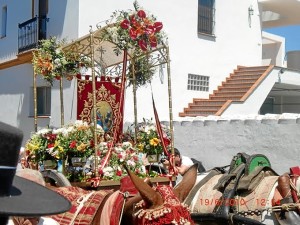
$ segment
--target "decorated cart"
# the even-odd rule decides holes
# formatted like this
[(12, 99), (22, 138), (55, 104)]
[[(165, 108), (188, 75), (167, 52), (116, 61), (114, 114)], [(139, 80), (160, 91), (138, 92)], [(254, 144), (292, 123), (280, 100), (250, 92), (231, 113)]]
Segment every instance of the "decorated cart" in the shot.
[[(172, 168), (174, 158), (173, 153), (173, 129), (171, 84), (169, 50), (165, 35), (162, 30), (163, 24), (155, 19), (155, 17), (141, 9), (135, 1), (134, 6), (135, 10), (114, 12), (112, 16), (112, 22), (108, 23), (93, 32), (92, 28), (88, 34), (71, 43), (67, 44), (63, 41), (58, 42), (55, 37), (41, 42), (41, 46), (34, 54), (33, 62), (34, 68), (34, 127), (35, 131), (26, 145), (28, 162), (35, 163), (35, 167), (45, 172), (54, 169), (62, 173), (75, 184), (81, 186), (107, 186), (118, 185), (118, 181), (124, 174), (124, 169), (120, 166), (124, 163), (139, 176), (149, 176), (159, 182), (174, 180), (176, 173)], [(155, 121), (148, 120), (138, 123), (137, 118), (137, 100), (136, 92), (138, 87), (150, 82), (156, 67), (167, 63), (169, 106), (169, 123), (167, 127), (160, 123), (153, 98), (153, 106)], [(60, 83), (61, 127), (56, 129), (52, 128), (37, 130), (37, 91), (36, 79), (39, 74), (51, 84), (56, 81)], [(77, 120), (72, 123), (64, 124), (63, 79), (76, 79), (78, 100), (77, 108), (78, 112)], [(132, 86), (134, 102), (134, 123), (131, 130), (123, 132), (123, 110), (126, 86)], [(164, 174), (160, 171), (151, 174), (152, 157), (148, 158), (150, 167), (145, 167), (144, 156), (159, 155), (164, 153), (171, 163), (171, 169)]]

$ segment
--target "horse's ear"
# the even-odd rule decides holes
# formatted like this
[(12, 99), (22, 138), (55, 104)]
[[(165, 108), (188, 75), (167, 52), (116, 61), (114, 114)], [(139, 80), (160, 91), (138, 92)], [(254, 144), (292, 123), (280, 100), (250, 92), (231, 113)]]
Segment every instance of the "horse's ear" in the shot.
[(174, 189), (174, 193), (178, 198), (181, 201), (179, 202), (183, 202), (195, 184), (197, 177), (197, 170), (198, 166), (199, 165), (195, 164), (189, 168), (185, 173), (181, 181)]
[(150, 185), (146, 183), (140, 178), (137, 176), (125, 166), (124, 167), (126, 170), (134, 185), (139, 192), (141, 196), (146, 203), (149, 208), (155, 208), (163, 204), (163, 200), (160, 194), (152, 189)]

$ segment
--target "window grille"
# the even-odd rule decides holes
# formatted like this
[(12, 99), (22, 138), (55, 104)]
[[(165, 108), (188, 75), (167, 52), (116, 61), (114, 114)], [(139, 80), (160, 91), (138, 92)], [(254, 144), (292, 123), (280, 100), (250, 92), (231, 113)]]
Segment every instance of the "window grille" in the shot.
[(190, 90), (199, 91), (203, 91), (208, 92), (209, 90), (209, 76), (205, 76), (193, 74), (188, 74), (188, 80), (187, 89)]
[(215, 15), (215, 7), (214, 0), (198, 0), (198, 33), (200, 33), (210, 35), (214, 35)]

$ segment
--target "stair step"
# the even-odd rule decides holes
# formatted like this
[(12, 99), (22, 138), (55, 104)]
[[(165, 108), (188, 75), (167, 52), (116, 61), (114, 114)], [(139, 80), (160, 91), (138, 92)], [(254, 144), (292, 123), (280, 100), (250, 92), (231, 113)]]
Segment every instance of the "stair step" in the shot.
[(267, 70), (269, 66), (257, 66), (255, 67), (237, 67), (239, 68), (235, 71), (254, 71), (261, 70), (265, 71)]
[(252, 87), (253, 83), (253, 82), (237, 83), (230, 83), (222, 82), (222, 86), (218, 86), (218, 88), (223, 87), (238, 88), (248, 88)]
[(230, 99), (231, 96), (242, 96), (247, 92), (243, 91), (224, 91), (220, 92), (216, 92), (213, 94), (209, 96), (226, 96)]
[(211, 110), (209, 109), (205, 110), (189, 109), (185, 109), (184, 112), (185, 110), (185, 114), (194, 115), (202, 114), (203, 115), (211, 115), (217, 113), (217, 110)]
[(224, 100), (213, 100), (207, 99), (207, 101), (194, 100), (194, 102), (190, 104), (193, 105), (222, 105), (227, 102)]
[(239, 74), (234, 74), (230, 76), (229, 79), (231, 78), (232, 79), (248, 79), (246, 78), (252, 79), (256, 79), (260, 78), (262, 74), (247, 74), (243, 75)]
[(207, 109), (212, 110), (217, 110), (221, 108), (223, 106), (221, 105), (189, 105), (189, 108), (185, 108), (188, 109), (199, 110), (203, 111), (201, 110), (209, 110)]
[(225, 101), (230, 100), (239, 100), (244, 96), (211, 96), (210, 99), (215, 100), (227, 100)]
[(254, 78), (237, 78), (239, 79), (226, 78), (226, 82), (230, 84), (234, 83), (236, 84), (240, 83), (238, 84), (249, 83), (251, 82), (253, 84), (258, 80)]
[(185, 113), (179, 113), (179, 116), (182, 117), (194, 117), (201, 116), (206, 117), (213, 114), (209, 113), (211, 112), (205, 113), (201, 113), (203, 112), (199, 113), (201, 112), (195, 114)]
[(223, 92), (221, 93), (226, 92), (247, 92), (251, 86), (249, 87), (241, 87), (239, 86), (235, 87), (219, 86), (217, 91), (216, 89), (214, 92), (214, 93), (219, 92)]

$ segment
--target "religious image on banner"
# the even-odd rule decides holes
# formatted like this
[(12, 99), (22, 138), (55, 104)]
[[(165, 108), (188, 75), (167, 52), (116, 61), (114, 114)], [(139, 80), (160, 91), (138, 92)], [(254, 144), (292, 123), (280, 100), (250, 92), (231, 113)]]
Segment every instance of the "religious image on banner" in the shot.
[[(123, 105), (121, 105), (121, 84), (117, 78), (113, 81), (108, 77), (103, 76), (96, 81), (96, 112), (97, 124), (101, 126), (106, 133), (113, 137), (115, 131), (118, 138), (123, 132)], [(84, 76), (85, 79), (77, 78), (77, 119), (85, 121), (89, 123), (94, 123), (94, 113), (93, 107), (94, 107), (92, 90), (92, 81), (90, 80), (90, 76)]]

